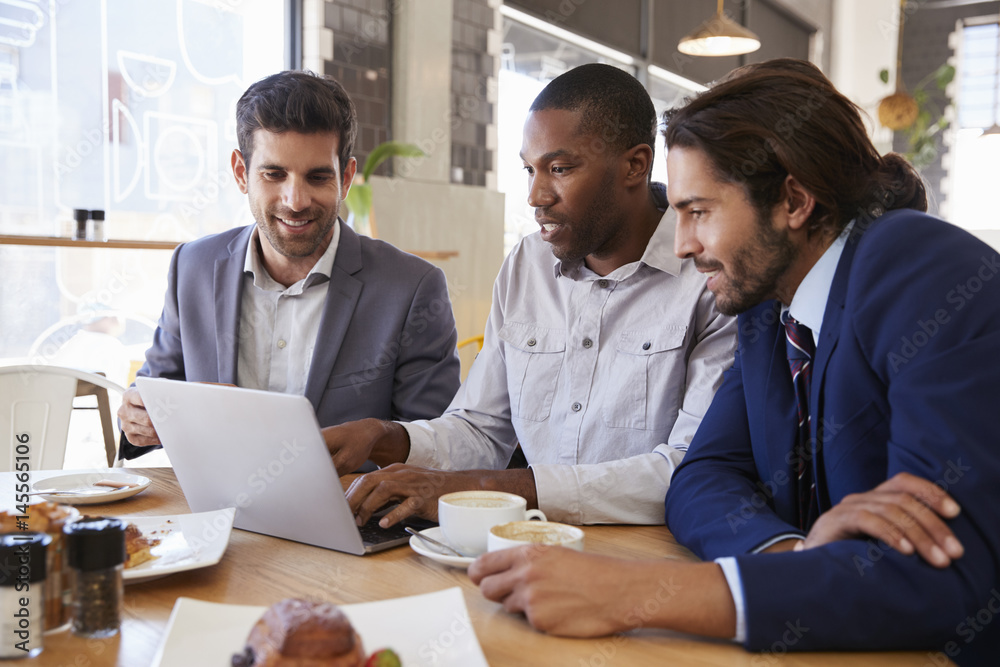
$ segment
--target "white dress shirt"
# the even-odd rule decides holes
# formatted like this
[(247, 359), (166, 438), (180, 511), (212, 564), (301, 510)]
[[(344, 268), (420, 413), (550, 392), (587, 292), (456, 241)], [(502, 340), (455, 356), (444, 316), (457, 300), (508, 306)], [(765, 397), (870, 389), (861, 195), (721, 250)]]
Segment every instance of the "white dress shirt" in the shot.
[(286, 288), (271, 277), (264, 267), (259, 254), (259, 227), (254, 228), (247, 248), (243, 292), (240, 310), (237, 374), (237, 386), (303, 396), (328, 292), (333, 265), (340, 236), (340, 226), (336, 223), (330, 244), (306, 277)]
[(448, 470), (503, 469), (519, 442), (533, 471), (539, 506), (550, 520), (580, 524), (603, 523), (663, 524), (666, 488), (734, 356), (735, 319), (721, 315), (692, 261), (679, 259), (672, 253), (676, 215), (665, 213), (640, 259), (601, 278), (580, 261), (564, 265), (537, 233), (524, 238), (507, 257), (497, 278), (483, 348), (453, 402), (442, 418), (405, 424), (412, 445), (407, 463)]
[[(810, 329), (817, 346), (830, 291), (843, 250), (854, 224), (852, 220), (803, 278), (793, 297), (791, 304), (782, 308), (783, 312), (788, 311), (793, 318)], [(737, 618), (735, 642), (745, 643), (747, 629), (744, 597), (738, 565), (734, 557), (722, 557), (715, 560), (722, 568), (731, 592), (736, 608)], [(803, 539), (802, 533), (789, 533), (776, 536), (756, 547), (752, 553), (759, 553), (776, 543), (788, 539)]]

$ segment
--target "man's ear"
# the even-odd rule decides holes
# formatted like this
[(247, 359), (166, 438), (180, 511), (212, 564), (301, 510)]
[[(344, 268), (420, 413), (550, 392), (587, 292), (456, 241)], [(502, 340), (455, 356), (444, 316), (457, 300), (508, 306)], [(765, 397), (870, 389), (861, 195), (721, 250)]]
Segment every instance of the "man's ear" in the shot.
[(231, 158), (231, 164), (235, 180), (242, 194), (248, 194), (247, 181), (247, 165), (244, 160), (242, 153), (238, 149), (234, 149)]
[(638, 144), (627, 151), (625, 155), (628, 164), (628, 168), (626, 174), (626, 183), (627, 187), (638, 186), (646, 187), (649, 173), (652, 167), (653, 155), (653, 150), (646, 144)]
[(357, 162), (355, 157), (351, 157), (342, 175), (342, 187), (341, 200), (346, 199), (352, 183), (353, 183), (357, 170)]
[(789, 175), (785, 178), (783, 199), (778, 205), (787, 217), (787, 224), (790, 229), (797, 230), (805, 228), (815, 208), (815, 199), (811, 192), (795, 179), (793, 175)]

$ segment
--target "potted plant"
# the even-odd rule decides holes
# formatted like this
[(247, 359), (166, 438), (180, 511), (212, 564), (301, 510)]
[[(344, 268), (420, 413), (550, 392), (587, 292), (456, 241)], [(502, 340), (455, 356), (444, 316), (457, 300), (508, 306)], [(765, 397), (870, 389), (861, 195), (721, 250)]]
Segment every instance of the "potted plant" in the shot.
[(347, 223), (357, 232), (377, 239), (377, 228), (372, 207), (372, 190), (368, 181), (373, 173), (383, 161), (391, 157), (422, 157), (426, 154), (414, 144), (394, 141), (387, 141), (376, 146), (367, 157), (361, 170), (355, 177), (345, 202), (349, 212)]

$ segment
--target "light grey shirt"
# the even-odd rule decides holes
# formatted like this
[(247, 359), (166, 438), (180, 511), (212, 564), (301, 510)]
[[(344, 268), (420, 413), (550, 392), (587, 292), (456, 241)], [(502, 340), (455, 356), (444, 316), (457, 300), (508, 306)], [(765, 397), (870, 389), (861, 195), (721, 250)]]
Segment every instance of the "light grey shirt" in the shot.
[(319, 331), (340, 234), (340, 225), (336, 223), (330, 244), (306, 277), (286, 288), (271, 277), (263, 266), (258, 250), (259, 228), (254, 228), (248, 245), (244, 268), (245, 272), (240, 314), (237, 373), (237, 383), (240, 387), (303, 395)]
[(734, 357), (736, 323), (716, 310), (713, 296), (690, 260), (679, 260), (673, 252), (675, 213), (666, 212), (639, 261), (623, 266), (603, 278), (579, 262), (563, 265), (537, 233), (524, 238), (507, 257), (495, 282), (492, 307), (485, 331), (484, 346), (453, 402), (441, 418), (404, 424), (412, 445), (407, 463), (448, 470), (504, 469), (518, 441), (533, 470), (539, 506), (551, 520), (580, 524), (601, 523), (663, 524), (664, 498), (669, 481)]

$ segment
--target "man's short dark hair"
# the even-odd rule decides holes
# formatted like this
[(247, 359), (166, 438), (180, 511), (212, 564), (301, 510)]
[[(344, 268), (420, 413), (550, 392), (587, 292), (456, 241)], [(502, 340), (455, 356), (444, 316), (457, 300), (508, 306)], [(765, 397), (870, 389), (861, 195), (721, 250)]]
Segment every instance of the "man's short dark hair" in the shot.
[(251, 85), (238, 101), (236, 111), (238, 144), (245, 162), (249, 167), (253, 149), (253, 135), (258, 128), (277, 133), (293, 131), (305, 134), (328, 132), (337, 132), (339, 136), (339, 161), (342, 174), (352, 155), (357, 132), (357, 120), (355, 107), (341, 84), (334, 79), (309, 72), (288, 70), (267, 77)]
[(578, 131), (583, 134), (599, 137), (606, 144), (622, 152), (640, 144), (646, 144), (655, 152), (656, 112), (650, 97), (640, 82), (628, 73), (610, 65), (593, 63), (574, 68), (552, 80), (535, 99), (529, 111), (555, 109), (581, 112), (582, 118)]

